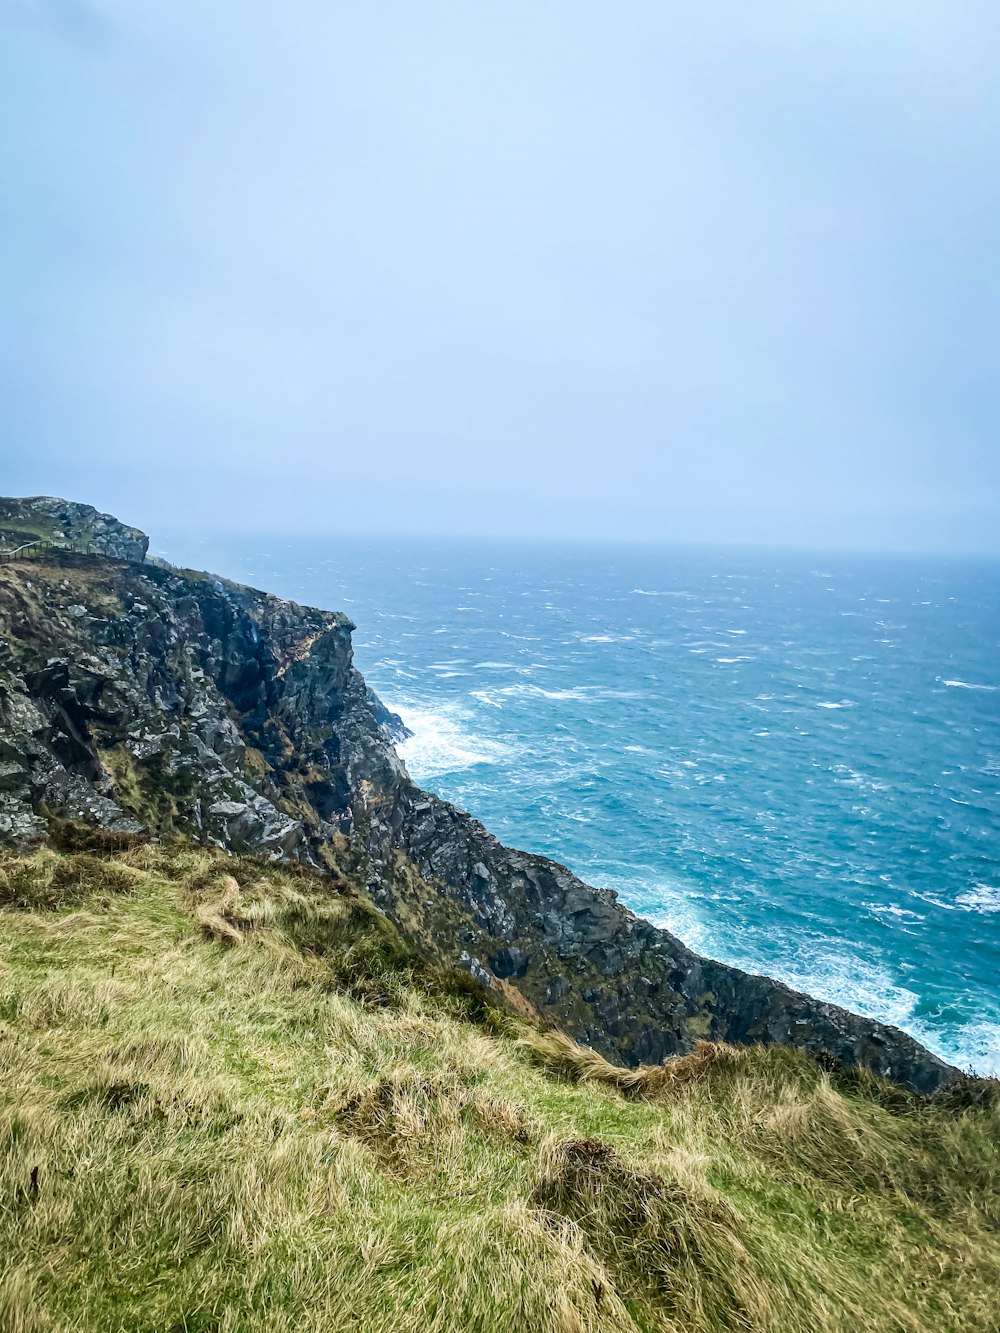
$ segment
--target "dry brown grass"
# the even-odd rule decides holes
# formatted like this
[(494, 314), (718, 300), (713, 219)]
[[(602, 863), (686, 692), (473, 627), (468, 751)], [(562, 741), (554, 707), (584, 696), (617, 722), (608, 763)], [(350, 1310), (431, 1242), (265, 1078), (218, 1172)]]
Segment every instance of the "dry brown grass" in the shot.
[(106, 854), (91, 848), (0, 864), (0, 1330), (52, 1333), (187, 1329), (192, 1333), (369, 1333), (525, 1333), (707, 1333), (735, 1329), (777, 1333), (985, 1332), (1000, 1327), (1000, 1113), (989, 1089), (970, 1084), (950, 1102), (922, 1102), (865, 1076), (823, 1071), (794, 1051), (708, 1045), (661, 1067), (622, 1071), (564, 1036), (503, 1018), (409, 954), (391, 927), (351, 887), (184, 845), (135, 844)]

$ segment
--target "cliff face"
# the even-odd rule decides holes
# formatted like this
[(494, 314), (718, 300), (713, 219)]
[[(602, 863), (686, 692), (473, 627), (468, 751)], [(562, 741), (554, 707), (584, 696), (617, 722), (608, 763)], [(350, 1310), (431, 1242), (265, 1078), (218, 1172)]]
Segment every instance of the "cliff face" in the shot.
[[(43, 836), (50, 815), (79, 818), (113, 829), (182, 832), (233, 850), (253, 850), (351, 873), (420, 950), (436, 961), (463, 966), (520, 1011), (534, 1013), (621, 1063), (636, 1064), (687, 1051), (697, 1039), (788, 1043), (873, 1068), (923, 1092), (948, 1083), (956, 1072), (903, 1033), (694, 954), (671, 934), (633, 916), (610, 891), (593, 889), (548, 859), (504, 848), (473, 818), (413, 785), (390, 740), (400, 722), (380, 706), (352, 664), (351, 622), (340, 614), (306, 608), (210, 576), (54, 548), (0, 566), (0, 839), (23, 845)], [(2, 501), (0, 512), (17, 523), (19, 502)]]

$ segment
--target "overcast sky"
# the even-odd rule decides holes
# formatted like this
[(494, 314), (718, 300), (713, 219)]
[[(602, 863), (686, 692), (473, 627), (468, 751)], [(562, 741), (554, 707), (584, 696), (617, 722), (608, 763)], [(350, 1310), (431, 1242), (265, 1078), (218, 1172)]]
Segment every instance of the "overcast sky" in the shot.
[(3, 436), (0, 493), (64, 493), (155, 530), (185, 523), (276, 530), (467, 533), (753, 541), (1000, 551), (1000, 7), (995, 0), (768, 0), (439, 3), (435, 0), (0, 0), (0, 408)]

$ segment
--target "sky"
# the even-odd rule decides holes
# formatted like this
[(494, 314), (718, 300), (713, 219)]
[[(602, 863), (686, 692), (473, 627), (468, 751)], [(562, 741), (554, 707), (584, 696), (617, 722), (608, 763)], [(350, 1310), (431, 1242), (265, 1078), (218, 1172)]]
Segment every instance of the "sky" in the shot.
[(0, 493), (58, 494), (93, 503), (145, 528), (663, 540), (1000, 553), (1000, 9), (995, 0), (716, 0), (708, 5), (661, 0), (494, 0), (489, 4), (356, 0), (0, 0)]

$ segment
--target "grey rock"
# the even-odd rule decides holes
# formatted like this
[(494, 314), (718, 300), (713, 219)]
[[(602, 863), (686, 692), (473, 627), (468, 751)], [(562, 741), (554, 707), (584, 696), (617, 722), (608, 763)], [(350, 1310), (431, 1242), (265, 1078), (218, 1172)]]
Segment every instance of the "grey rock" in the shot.
[(229, 801), (219, 801), (209, 806), (209, 814), (219, 817), (228, 818), (241, 817), (247, 813), (249, 807), (244, 803)]
[(25, 765), (19, 760), (0, 761), (0, 791), (17, 791), (25, 789), (28, 771)]
[(494, 984), (494, 975), (482, 963), (479, 959), (469, 955), (466, 951), (462, 951), (458, 960), (458, 966), (464, 970), (468, 971), (472, 977), (483, 985), (490, 987)]
[(570, 984), (566, 977), (560, 974), (553, 977), (547, 983), (545, 992), (544, 1003), (551, 1006), (567, 995), (570, 989)]
[(117, 560), (143, 562), (148, 548), (148, 537), (138, 529), (122, 523), (112, 516), (98, 511), (94, 507), (53, 497), (35, 497), (0, 499), (0, 527), (16, 534), (19, 527), (23, 527), (26, 540), (33, 540), (38, 532), (48, 528), (51, 540), (78, 546), (81, 550), (91, 550)]

